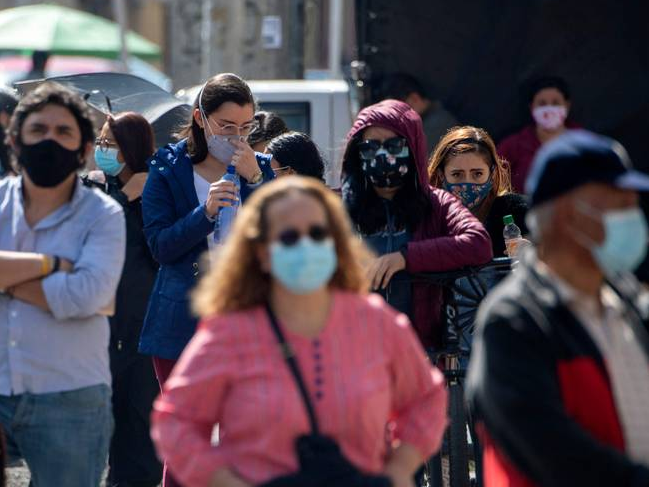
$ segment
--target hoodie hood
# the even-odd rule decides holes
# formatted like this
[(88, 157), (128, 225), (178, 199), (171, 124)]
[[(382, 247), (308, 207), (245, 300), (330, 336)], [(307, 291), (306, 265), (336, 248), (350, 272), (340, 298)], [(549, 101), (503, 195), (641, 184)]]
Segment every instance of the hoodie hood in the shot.
[(427, 172), (427, 146), (421, 118), (409, 105), (401, 101), (389, 99), (365, 108), (359, 113), (347, 137), (347, 143), (368, 127), (380, 127), (393, 131), (398, 135), (406, 138), (408, 146), (413, 156), (420, 186), (425, 187), (428, 179)]

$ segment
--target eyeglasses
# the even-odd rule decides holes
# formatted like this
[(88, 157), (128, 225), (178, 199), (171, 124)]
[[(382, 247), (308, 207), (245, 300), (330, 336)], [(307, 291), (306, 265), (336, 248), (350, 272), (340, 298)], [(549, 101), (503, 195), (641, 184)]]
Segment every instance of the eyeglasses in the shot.
[[(278, 242), (287, 247), (294, 246), (302, 238), (303, 234), (295, 228), (289, 228), (280, 233), (277, 239)], [(330, 236), (330, 233), (328, 229), (321, 225), (311, 225), (306, 234), (309, 237), (315, 242), (322, 242)]]
[(215, 123), (220, 130), (222, 135), (229, 136), (238, 136), (247, 137), (254, 131), (259, 127), (259, 123), (256, 121), (246, 123), (241, 126), (234, 124), (227, 124), (223, 125), (215, 120), (210, 120)]
[(95, 144), (102, 152), (106, 152), (111, 148), (118, 148), (118, 144), (115, 142), (109, 139), (105, 138), (98, 138), (95, 140)]
[(380, 140), (368, 139), (361, 142), (358, 147), (360, 156), (363, 159), (370, 160), (375, 158), (379, 149), (383, 147), (390, 155), (397, 156), (401, 154), (406, 146), (406, 139), (398, 136), (387, 139), (382, 142)]
[(276, 176), (279, 177), (295, 174), (295, 172), (291, 166), (283, 166), (285, 167), (280, 167), (273, 170)]

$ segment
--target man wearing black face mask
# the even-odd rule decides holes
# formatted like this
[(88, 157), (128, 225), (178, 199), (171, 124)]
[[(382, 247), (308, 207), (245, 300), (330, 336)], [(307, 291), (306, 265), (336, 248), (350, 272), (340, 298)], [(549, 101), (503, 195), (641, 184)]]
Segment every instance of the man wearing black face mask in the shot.
[(9, 137), (15, 153), (19, 177), (0, 180), (0, 293), (0, 423), (7, 437), (7, 451), (10, 458), (24, 458), (30, 470), (33, 484), (48, 486), (79, 486), (98, 485), (105, 465), (112, 428), (108, 350), (109, 327), (106, 315), (110, 313), (124, 259), (125, 247), (125, 226), (121, 207), (110, 198), (81, 185), (76, 174), (94, 143), (94, 131), (87, 107), (75, 94), (57, 85), (44, 84), (25, 97), (16, 108), (9, 127)]

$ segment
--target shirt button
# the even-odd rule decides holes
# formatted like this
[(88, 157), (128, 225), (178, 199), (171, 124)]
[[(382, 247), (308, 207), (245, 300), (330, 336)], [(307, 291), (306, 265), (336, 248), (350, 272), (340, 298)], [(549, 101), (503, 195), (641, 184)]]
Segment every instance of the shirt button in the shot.
[(10, 315), (12, 318), (16, 318), (18, 314), (16, 311), (11, 311)]
[(321, 391), (317, 391), (315, 394), (316, 399), (318, 400), (322, 400), (323, 398), (323, 393)]
[(17, 342), (15, 340), (11, 340), (10, 342), (10, 346), (12, 347), (16, 347), (17, 346)]

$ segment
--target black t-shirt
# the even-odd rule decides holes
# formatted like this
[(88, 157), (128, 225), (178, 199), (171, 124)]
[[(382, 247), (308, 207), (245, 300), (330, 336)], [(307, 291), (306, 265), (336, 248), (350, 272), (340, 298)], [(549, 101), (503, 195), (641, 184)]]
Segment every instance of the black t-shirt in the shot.
[(507, 215), (512, 215), (514, 219), (514, 223), (519, 227), (523, 236), (528, 235), (528, 230), (525, 222), (525, 218), (528, 208), (527, 200), (525, 196), (519, 194), (511, 193), (496, 198), (493, 202), (491, 209), (484, 222), (484, 225), (491, 238), (494, 258), (502, 257), (506, 257), (505, 251), (506, 249), (503, 236), (504, 223), (502, 218)]

